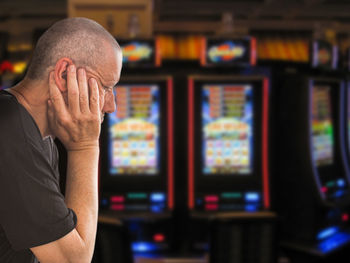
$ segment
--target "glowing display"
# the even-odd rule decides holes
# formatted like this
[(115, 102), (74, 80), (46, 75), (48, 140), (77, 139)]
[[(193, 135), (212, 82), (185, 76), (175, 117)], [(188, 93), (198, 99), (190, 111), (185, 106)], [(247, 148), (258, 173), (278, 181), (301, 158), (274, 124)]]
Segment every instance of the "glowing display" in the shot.
[(253, 146), (253, 142), (252, 138), (253, 134), (253, 106), (252, 99), (253, 93), (251, 85), (228, 85), (204, 85), (202, 91), (202, 129), (203, 137), (202, 138), (203, 174), (248, 174), (252, 172)]
[(154, 175), (158, 173), (159, 169), (159, 151), (160, 147), (159, 132), (159, 114), (160, 110), (159, 87), (156, 85), (126, 85), (124, 86), (119, 86), (115, 89), (117, 109), (115, 113), (109, 115), (108, 119), (110, 144), (109, 146), (110, 174), (115, 175)]
[(246, 51), (246, 47), (242, 45), (236, 44), (231, 41), (228, 41), (220, 45), (211, 47), (208, 51), (208, 57), (209, 57), (211, 61), (215, 62), (224, 61), (231, 61), (243, 57)]
[(205, 45), (206, 49), (206, 65), (250, 65), (255, 63), (255, 38), (234, 38), (228, 39), (212, 38), (208, 38)]
[(331, 101), (330, 86), (314, 86), (312, 94), (312, 141), (313, 157), (317, 166), (324, 165), (333, 164), (333, 146), (334, 142), (332, 118), (331, 117), (332, 113), (331, 108)]
[(143, 61), (152, 59), (152, 55), (154, 54), (153, 49), (147, 42), (140, 42), (134, 41), (127, 44), (121, 46), (123, 55), (123, 63), (134, 62)]

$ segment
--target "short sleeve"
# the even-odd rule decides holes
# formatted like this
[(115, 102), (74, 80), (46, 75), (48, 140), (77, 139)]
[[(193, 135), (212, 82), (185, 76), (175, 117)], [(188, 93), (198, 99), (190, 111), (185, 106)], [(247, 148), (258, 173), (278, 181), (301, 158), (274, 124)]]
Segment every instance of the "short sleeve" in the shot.
[[(74, 211), (68, 208), (64, 201), (64, 197), (60, 191), (57, 172), (52, 166), (37, 142), (24, 130), (23, 123), (23, 115), (13, 114), (12, 118), (6, 120), (8, 131), (0, 131), (0, 147), (1, 151), (0, 160), (0, 222), (11, 245), (14, 250), (26, 249), (48, 243), (56, 240), (64, 236), (70, 232), (75, 228), (77, 221)], [(0, 120), (3, 125), (4, 121), (0, 113)]]

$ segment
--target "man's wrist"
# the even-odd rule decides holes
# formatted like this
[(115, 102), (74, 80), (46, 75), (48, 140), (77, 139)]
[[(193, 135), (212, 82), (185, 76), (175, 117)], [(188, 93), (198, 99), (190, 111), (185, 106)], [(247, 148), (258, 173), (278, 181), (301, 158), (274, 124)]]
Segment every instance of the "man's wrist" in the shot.
[(85, 151), (88, 150), (99, 150), (99, 141), (97, 140), (95, 141), (91, 141), (75, 143), (70, 143), (66, 148), (67, 152)]

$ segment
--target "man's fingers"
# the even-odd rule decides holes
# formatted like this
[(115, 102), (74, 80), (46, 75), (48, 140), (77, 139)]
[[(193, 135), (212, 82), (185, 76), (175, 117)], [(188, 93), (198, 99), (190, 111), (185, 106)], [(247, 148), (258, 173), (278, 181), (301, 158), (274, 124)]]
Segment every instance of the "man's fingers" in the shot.
[(90, 111), (89, 107), (88, 88), (85, 69), (81, 68), (78, 71), (78, 77), (79, 91), (79, 95), (80, 109), (82, 113), (87, 113)]
[(67, 78), (67, 85), (68, 93), (67, 91), (68, 97), (68, 107), (70, 111), (73, 115), (78, 115), (80, 111), (79, 98), (79, 91), (76, 74), (76, 68), (73, 64), (68, 67)]
[(49, 79), (49, 84), (50, 102), (53, 109), (59, 114), (65, 114), (66, 112), (66, 105), (64, 101), (64, 99), (60, 91), (55, 82), (54, 76), (54, 72), (50, 72)]
[(89, 97), (90, 105), (90, 111), (94, 114), (100, 114), (99, 96), (99, 94), (97, 82), (94, 78), (90, 78), (89, 81), (90, 99)]

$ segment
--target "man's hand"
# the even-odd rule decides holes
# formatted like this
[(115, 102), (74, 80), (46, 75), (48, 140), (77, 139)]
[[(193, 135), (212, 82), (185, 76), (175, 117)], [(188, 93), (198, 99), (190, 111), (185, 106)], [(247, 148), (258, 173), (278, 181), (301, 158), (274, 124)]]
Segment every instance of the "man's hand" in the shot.
[(90, 78), (88, 84), (85, 70), (81, 67), (76, 71), (75, 65), (69, 65), (67, 72), (67, 105), (61, 92), (56, 85), (53, 72), (50, 73), (49, 78), (49, 82), (50, 98), (48, 102), (48, 113), (50, 129), (59, 139), (64, 145), (68, 151), (75, 151), (98, 147), (99, 143), (98, 142), (100, 133), (101, 115), (99, 94), (97, 82), (94, 78)]
[(48, 102), (48, 113), (50, 129), (60, 140), (65, 146), (67, 150), (67, 174), (65, 200), (66, 206), (74, 211), (77, 217), (77, 223), (75, 229), (64, 236), (51, 242), (36, 247), (32, 247), (31, 250), (40, 263), (66, 263), (70, 262), (79, 263), (84, 263), (91, 262), (94, 249), (97, 225), (98, 205), (98, 168), (99, 146), (98, 141), (100, 133), (101, 113), (99, 96), (97, 83), (95, 79), (91, 78), (87, 84), (86, 73), (84, 69), (79, 69), (77, 75), (75, 67), (71, 65), (68, 69), (67, 76), (67, 94), (62, 94), (55, 82), (53, 72), (49, 77), (50, 99)]

